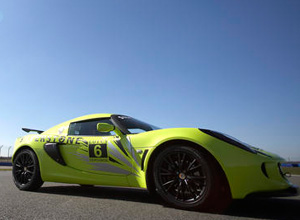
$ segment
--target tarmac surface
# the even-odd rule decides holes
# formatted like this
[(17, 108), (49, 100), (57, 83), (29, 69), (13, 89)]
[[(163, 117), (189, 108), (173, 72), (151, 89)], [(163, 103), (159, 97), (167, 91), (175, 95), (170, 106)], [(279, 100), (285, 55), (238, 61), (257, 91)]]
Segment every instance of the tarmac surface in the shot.
[(13, 168), (10, 166), (0, 166), (0, 170), (11, 170)]
[[(98, 186), (94, 187), (83, 187), (71, 184), (45, 183), (37, 192), (27, 192), (18, 190), (13, 183), (10, 171), (0, 171), (0, 219), (202, 219), (206, 220), (217, 219), (227, 220), (228, 219), (300, 219), (300, 196), (280, 198), (263, 198), (247, 199), (234, 201), (228, 210), (223, 215), (217, 214), (205, 213), (180, 210), (164, 206), (152, 197), (144, 190), (125, 188), (103, 187)], [(291, 182), (300, 185), (300, 176), (295, 176), (290, 178)]]

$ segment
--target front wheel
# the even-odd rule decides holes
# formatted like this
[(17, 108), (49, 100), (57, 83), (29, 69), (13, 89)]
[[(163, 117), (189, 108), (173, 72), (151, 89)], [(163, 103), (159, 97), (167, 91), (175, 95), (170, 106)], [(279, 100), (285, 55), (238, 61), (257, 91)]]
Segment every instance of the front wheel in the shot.
[[(154, 183), (158, 194), (165, 202), (177, 208), (192, 210), (219, 212), (222, 205), (222, 209), (229, 204), (230, 199), (218, 198), (218, 197), (226, 195), (220, 194), (223, 182), (219, 178), (219, 173), (216, 166), (208, 155), (191, 147), (185, 146), (173, 146), (165, 149), (158, 155), (154, 163), (153, 172)], [(221, 200), (223, 204), (219, 204)], [(226, 196), (230, 195), (227, 192)]]
[(41, 187), (43, 183), (42, 179), (41, 179), (39, 166), (38, 159), (34, 152), (32, 150), (26, 149), (25, 150), (21, 150), (15, 157), (14, 161), (13, 162), (13, 170), (12, 168), (13, 179), (16, 186), (21, 190), (30, 191), (35, 190)]

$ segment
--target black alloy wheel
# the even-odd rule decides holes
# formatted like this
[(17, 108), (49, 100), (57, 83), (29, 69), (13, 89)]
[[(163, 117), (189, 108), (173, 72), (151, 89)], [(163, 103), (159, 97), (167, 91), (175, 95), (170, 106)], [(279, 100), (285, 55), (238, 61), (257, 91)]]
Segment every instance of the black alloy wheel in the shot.
[(43, 183), (43, 182), (40, 176), (40, 171), (39, 167), (38, 160), (34, 152), (28, 149), (27, 149), (20, 151), (15, 157), (15, 158), (13, 162), (13, 171), (12, 169), (13, 178), (15, 185), (21, 190), (35, 190), (39, 188)]
[(187, 146), (173, 146), (165, 149), (157, 156), (154, 165), (154, 181), (157, 192), (164, 201), (177, 208), (193, 210), (208, 211), (212, 205), (216, 205), (218, 203), (214, 203), (215, 195), (218, 191), (219, 183), (216, 176), (217, 172), (213, 164), (204, 153)]

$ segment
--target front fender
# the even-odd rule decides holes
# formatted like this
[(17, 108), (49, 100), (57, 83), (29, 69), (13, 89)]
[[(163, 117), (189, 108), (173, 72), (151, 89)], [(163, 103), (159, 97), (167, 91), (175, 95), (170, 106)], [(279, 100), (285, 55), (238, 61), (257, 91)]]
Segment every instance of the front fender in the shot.
[[(249, 152), (204, 133), (196, 128), (176, 128), (172, 129), (165, 129), (152, 131), (134, 135), (131, 136), (132, 145), (137, 149), (143, 150), (148, 149), (148, 153), (145, 158), (144, 163), (145, 171), (147, 171), (151, 157), (157, 148), (168, 141), (177, 140), (183, 140), (191, 142), (208, 151), (217, 161), (223, 170), (227, 178), (232, 194), (232, 198), (237, 199), (243, 198), (251, 193), (265, 191), (283, 190), (291, 186), (291, 185), (285, 178), (281, 176), (277, 164), (283, 160), (279, 157), (270, 157)], [(265, 175), (262, 169), (263, 165), (265, 165), (266, 171), (269, 175)]]

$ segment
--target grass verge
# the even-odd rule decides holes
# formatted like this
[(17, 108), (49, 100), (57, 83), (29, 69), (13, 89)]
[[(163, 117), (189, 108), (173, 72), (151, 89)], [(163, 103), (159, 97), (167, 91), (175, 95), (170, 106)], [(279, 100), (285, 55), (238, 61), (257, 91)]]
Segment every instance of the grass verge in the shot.
[(11, 171), (13, 169), (9, 168), (5, 169), (7, 168), (3, 169), (0, 169), (0, 171)]

